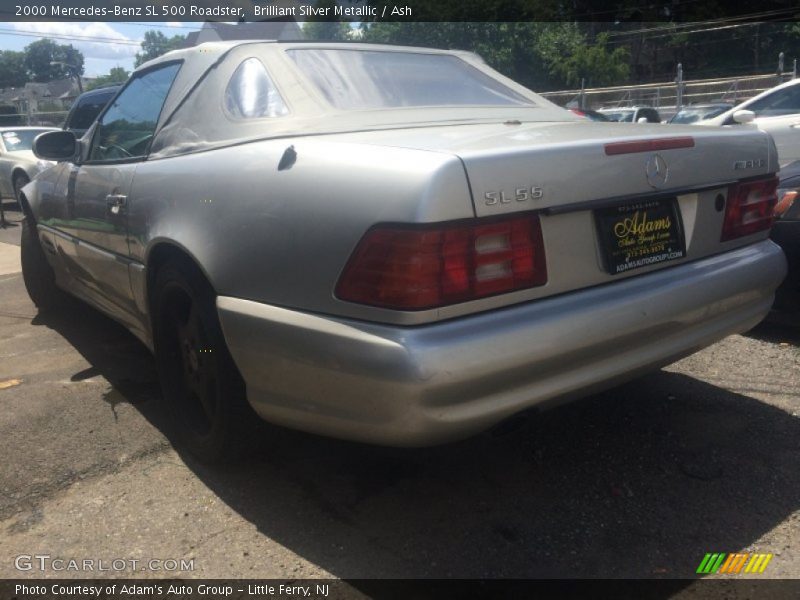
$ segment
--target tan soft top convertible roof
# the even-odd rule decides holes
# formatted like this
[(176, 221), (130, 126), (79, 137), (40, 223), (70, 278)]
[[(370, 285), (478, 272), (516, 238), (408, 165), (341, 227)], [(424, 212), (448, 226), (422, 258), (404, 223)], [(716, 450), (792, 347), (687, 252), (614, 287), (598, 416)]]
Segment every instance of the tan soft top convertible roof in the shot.
[[(498, 122), (517, 120), (522, 122), (571, 121), (579, 118), (491, 69), (476, 55), (469, 52), (357, 43), (239, 41), (206, 43), (196, 47), (170, 52), (139, 67), (138, 72), (151, 69), (160, 64), (181, 61), (182, 65), (165, 104), (151, 149), (151, 159), (198, 151), (252, 140), (274, 138), (463, 123)], [(507, 106), (446, 106), (357, 110), (343, 110), (332, 107), (286, 54), (285, 50), (303, 48), (360, 50), (451, 55), (457, 57), (531, 101), (531, 105)], [(224, 91), (237, 67), (247, 58), (257, 58), (263, 63), (289, 109), (286, 116), (252, 119), (232, 118), (223, 108)]]

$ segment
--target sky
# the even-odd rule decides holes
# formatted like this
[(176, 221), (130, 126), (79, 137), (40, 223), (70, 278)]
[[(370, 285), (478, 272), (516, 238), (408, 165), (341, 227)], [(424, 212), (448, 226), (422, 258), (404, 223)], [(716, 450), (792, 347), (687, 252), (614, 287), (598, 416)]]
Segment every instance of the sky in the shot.
[(158, 30), (170, 37), (176, 34), (184, 35), (201, 27), (202, 23), (180, 22), (127, 23), (109, 22), (0, 22), (0, 50), (22, 50), (25, 46), (38, 39), (49, 37), (59, 44), (71, 44), (82, 52), (85, 58), (84, 75), (90, 77), (107, 74), (111, 68), (119, 66), (131, 71), (134, 64), (134, 56), (140, 49), (140, 43), (147, 30)]

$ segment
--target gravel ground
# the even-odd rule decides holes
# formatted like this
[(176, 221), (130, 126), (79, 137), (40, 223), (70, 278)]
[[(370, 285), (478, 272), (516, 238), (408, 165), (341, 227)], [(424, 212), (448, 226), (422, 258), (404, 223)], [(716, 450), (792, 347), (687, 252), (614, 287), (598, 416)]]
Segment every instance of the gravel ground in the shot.
[[(0, 577), (57, 576), (110, 576), (116, 573), (20, 572), (14, 566), (15, 556), (42, 553), (61, 558), (193, 559), (193, 568), (177, 572), (137, 571), (120, 573), (145, 577), (459, 577), (692, 577), (705, 552), (772, 552), (775, 556), (762, 577), (797, 577), (800, 572), (800, 334), (791, 329), (762, 326), (745, 336), (733, 336), (672, 366), (614, 390), (524, 420), (457, 444), (425, 450), (392, 450), (333, 441), (271, 428), (261, 452), (232, 468), (207, 468), (174, 450), (164, 434), (153, 360), (142, 346), (119, 326), (90, 309), (78, 307), (63, 317), (42, 319), (28, 300), (18, 272), (0, 276), (0, 457)], [(7, 230), (0, 241), (15, 241)]]

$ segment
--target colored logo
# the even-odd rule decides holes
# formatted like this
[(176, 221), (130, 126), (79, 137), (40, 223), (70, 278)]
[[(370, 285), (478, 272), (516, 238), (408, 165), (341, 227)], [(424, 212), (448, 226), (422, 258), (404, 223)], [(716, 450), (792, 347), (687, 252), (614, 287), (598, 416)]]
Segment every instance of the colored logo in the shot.
[(696, 571), (699, 574), (710, 574), (714, 573), (725, 574), (756, 573), (763, 573), (774, 554), (752, 553), (734, 553), (730, 554), (722, 553), (706, 553)]

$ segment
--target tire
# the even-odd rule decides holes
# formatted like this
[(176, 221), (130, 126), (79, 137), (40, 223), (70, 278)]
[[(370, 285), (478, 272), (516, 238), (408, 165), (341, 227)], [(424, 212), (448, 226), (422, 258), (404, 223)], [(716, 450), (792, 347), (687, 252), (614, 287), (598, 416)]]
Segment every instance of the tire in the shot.
[(29, 216), (22, 220), (21, 237), (21, 261), (23, 280), (29, 296), (40, 312), (50, 312), (62, 307), (66, 301), (66, 295), (56, 285), (54, 272), (45, 255), (35, 228)]
[(15, 200), (20, 208), (22, 208), (21, 195), (21, 189), (30, 182), (30, 178), (24, 173), (18, 173), (13, 180), (13, 188), (14, 192)]
[(188, 260), (169, 260), (158, 271), (155, 278), (153, 301), (154, 347), (166, 410), (176, 442), (205, 463), (224, 463), (239, 458), (254, 448), (260, 420), (247, 402), (245, 384), (228, 351), (216, 311), (214, 290), (196, 266)]

